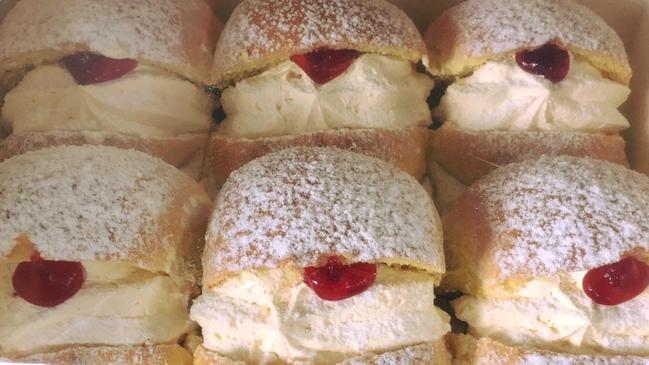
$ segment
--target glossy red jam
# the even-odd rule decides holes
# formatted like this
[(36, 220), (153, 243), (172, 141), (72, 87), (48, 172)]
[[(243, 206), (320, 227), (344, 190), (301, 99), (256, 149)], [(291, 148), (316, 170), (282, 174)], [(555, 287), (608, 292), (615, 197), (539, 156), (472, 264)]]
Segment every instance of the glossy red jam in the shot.
[(79, 85), (84, 85), (95, 84), (110, 81), (118, 78), (132, 71), (137, 65), (137, 61), (130, 59), (114, 59), (95, 54), (87, 53), (81, 53), (64, 57), (61, 61)]
[(569, 53), (565, 50), (554, 44), (550, 43), (546, 44), (538, 48), (530, 50), (526, 50), (516, 53), (515, 58), (518, 65), (525, 71), (529, 73), (542, 76), (555, 83), (562, 81), (567, 75), (570, 67), (570, 60)]
[(43, 307), (54, 307), (64, 302), (74, 296), (82, 286), (85, 280), (85, 271), (81, 263), (77, 262), (63, 261), (55, 261), (43, 260), (37, 255), (34, 256), (30, 262), (23, 262), (18, 265), (14, 272), (12, 279), (12, 284), (17, 296), (22, 298), (32, 304)]
[(649, 265), (632, 257), (627, 257), (617, 262), (592, 269), (583, 278), (582, 286), (585, 293), (595, 302), (602, 305), (617, 305), (633, 299), (644, 291), (649, 285)]
[(377, 269), (376, 264), (366, 263), (361, 263), (345, 264), (342, 257), (336, 256), (329, 256), (324, 266), (317, 267), (306, 267), (304, 270), (304, 283), (314, 290), (317, 295), (324, 300), (333, 301), (342, 300), (363, 292), (373, 284), (376, 278)]
[(295, 63), (315, 82), (319, 84), (324, 84), (332, 80), (347, 70), (351, 65), (361, 54), (360, 52), (348, 49), (336, 50), (326, 48), (322, 48), (306, 54), (292, 56), (290, 59)]

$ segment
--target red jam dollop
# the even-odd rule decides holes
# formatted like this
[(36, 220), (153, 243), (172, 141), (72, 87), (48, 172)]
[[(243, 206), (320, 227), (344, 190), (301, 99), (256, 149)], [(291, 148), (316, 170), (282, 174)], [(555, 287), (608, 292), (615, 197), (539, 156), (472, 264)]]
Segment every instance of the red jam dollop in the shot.
[(12, 284), (16, 294), (28, 302), (35, 305), (43, 307), (54, 307), (66, 301), (76, 294), (82, 286), (85, 280), (85, 271), (81, 263), (77, 262), (63, 261), (55, 261), (43, 260), (36, 253), (32, 258), (30, 262), (20, 262), (14, 272), (12, 278)]
[(649, 285), (649, 265), (633, 257), (627, 257), (617, 262), (592, 269), (587, 272), (583, 279), (582, 286), (585, 293), (596, 303), (609, 306), (621, 304), (634, 298), (643, 292)]
[(80, 53), (64, 57), (61, 61), (79, 85), (84, 85), (95, 84), (110, 81), (119, 78), (133, 70), (137, 65), (137, 61), (130, 59), (113, 59), (101, 55), (89, 53)]
[(376, 264), (366, 263), (361, 263), (345, 264), (342, 257), (338, 256), (330, 256), (324, 265), (319, 267), (306, 267), (304, 270), (304, 283), (311, 288), (322, 299), (330, 301), (336, 301), (348, 298), (363, 292), (373, 284), (376, 278), (377, 267)]
[(337, 50), (326, 48), (321, 48), (309, 53), (292, 56), (290, 59), (300, 67), (313, 81), (319, 84), (324, 84), (332, 80), (347, 70), (351, 65), (362, 53), (355, 50), (345, 49)]
[(555, 83), (562, 81), (567, 75), (570, 67), (570, 57), (567, 51), (552, 43), (548, 43), (536, 49), (520, 51), (516, 53), (515, 57), (516, 61), (520, 68), (529, 73), (542, 76)]

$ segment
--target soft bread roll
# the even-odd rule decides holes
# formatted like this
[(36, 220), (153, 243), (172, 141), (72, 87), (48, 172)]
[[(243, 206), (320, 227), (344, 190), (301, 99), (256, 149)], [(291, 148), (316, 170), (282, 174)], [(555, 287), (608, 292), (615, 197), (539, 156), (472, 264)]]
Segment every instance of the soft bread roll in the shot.
[(74, 347), (50, 353), (40, 354), (29, 356), (15, 360), (22, 363), (38, 363), (52, 365), (113, 365), (136, 364), (159, 365), (192, 365), (192, 356), (187, 350), (177, 345), (158, 345), (156, 346), (118, 347)]
[(425, 35), (429, 53), (430, 69), (433, 74), (443, 76), (461, 76), (469, 74), (487, 60), (508, 58), (521, 49), (538, 47), (550, 41), (557, 43), (579, 57), (588, 61), (612, 79), (621, 83), (628, 84), (631, 77), (631, 70), (622, 41), (613, 29), (602, 19), (586, 7), (574, 1), (550, 0), (535, 0), (531, 1), (517, 0), (502, 1), (498, 0), (470, 0), (453, 7), (445, 12), (431, 24)]
[[(400, 364), (417, 365), (452, 365), (451, 353), (447, 350), (445, 340), (440, 340), (430, 344), (421, 344), (379, 354), (368, 354), (345, 360), (339, 365), (396, 365)], [(228, 359), (208, 350), (201, 346), (194, 352), (194, 365), (245, 365), (245, 362)]]
[[(591, 157), (628, 165), (623, 141), (617, 133), (630, 125), (618, 109), (628, 95), (631, 70), (622, 41), (612, 28), (588, 8), (571, 0), (507, 0), (470, 0), (452, 7), (430, 25), (425, 37), (429, 52), (431, 73), (439, 77), (456, 79), (446, 91), (434, 112), (446, 123), (435, 135), (431, 155), (439, 165), (465, 184), (469, 184), (498, 166), (544, 155), (562, 154)], [(553, 81), (525, 71), (515, 61), (516, 52), (540, 47), (549, 42), (568, 52), (569, 62), (567, 74), (562, 79)]]
[[(226, 24), (216, 47), (211, 81), (223, 90), (221, 99), (226, 118), (212, 137), (206, 162), (205, 173), (211, 187), (217, 190), (230, 172), (252, 159), (281, 148), (305, 146), (328, 146), (346, 149), (387, 160), (404, 169), (420, 180), (425, 170), (424, 156), (430, 113), (425, 101), (433, 82), (429, 77), (417, 71), (414, 65), (426, 59), (425, 44), (416, 27), (403, 11), (384, 0), (360, 1), (328, 1), (302, 0), (297, 2), (248, 0), (240, 3)], [(342, 74), (323, 84), (316, 83), (289, 58), (323, 48), (354, 50), (362, 53)]]
[(231, 15), (225, 26), (217, 44), (211, 76), (214, 84), (223, 87), (287, 60), (293, 55), (307, 53), (324, 46), (336, 49), (353, 49), (368, 53), (377, 53), (395, 56), (415, 63), (426, 57), (426, 47), (417, 29), (407, 15), (395, 6), (383, 0), (371, 0), (333, 1), (325, 2), (309, 0), (288, 3), (280, 0), (247, 0), (240, 3)]
[(537, 158), (543, 155), (568, 155), (580, 157), (589, 157), (612, 162), (629, 167), (625, 152), (625, 141), (617, 134), (553, 131), (502, 131), (496, 130), (474, 131), (460, 129), (448, 122), (432, 134), (431, 149), (432, 159), (441, 167), (464, 184), (469, 185), (500, 166), (529, 159)]
[(236, 139), (217, 134), (212, 134), (206, 156), (206, 164), (210, 170), (206, 173), (210, 179), (206, 186), (220, 187), (231, 173), (250, 161), (269, 153), (292, 147), (320, 147), (333, 146), (375, 157), (391, 163), (420, 180), (425, 176), (426, 153), (425, 148), (431, 133), (427, 128), (416, 128), (385, 130), (381, 129), (348, 129), (273, 138), (255, 139)]
[[(208, 82), (215, 40), (221, 25), (203, 0), (167, 0), (152, 2), (66, 0), (55, 2), (44, 0), (21, 0), (10, 11), (0, 26), (0, 97), (7, 102), (3, 111), (3, 128), (11, 137), (0, 145), (0, 155), (5, 158), (20, 152), (61, 144), (103, 144), (125, 148), (133, 148), (162, 158), (196, 176), (202, 162), (212, 120), (210, 113), (215, 100), (204, 89)], [(56, 66), (63, 57), (85, 52), (94, 53), (113, 58), (129, 58), (137, 61), (137, 68), (109, 85), (102, 83), (85, 86), (66, 83), (58, 76), (43, 71), (43, 67)], [(121, 95), (130, 93), (141, 100), (144, 108), (126, 104)], [(173, 104), (174, 100), (187, 108), (175, 110), (162, 106)], [(78, 100), (78, 107), (72, 103), (56, 103), (62, 98)], [(177, 90), (182, 90), (187, 99), (180, 100)], [(190, 126), (184, 118), (195, 118), (195, 123)], [(182, 132), (166, 130), (170, 125)], [(39, 90), (51, 87), (47, 94)], [(8, 108), (10, 94), (13, 105)], [(162, 131), (170, 135), (157, 135)], [(30, 76), (38, 71), (40, 76)], [(55, 108), (50, 114), (47, 108)]]
[[(433, 305), (435, 283), (444, 271), (441, 224), (430, 197), (420, 184), (406, 173), (380, 160), (343, 150), (323, 148), (294, 148), (272, 153), (252, 161), (233, 173), (220, 191), (206, 238), (206, 249), (203, 255), (203, 294), (194, 301), (190, 316), (202, 326), (205, 351), (199, 349), (199, 363), (219, 363), (218, 357), (247, 362), (269, 361), (331, 364), (373, 353), (379, 353), (439, 340), (450, 328), (447, 315)], [(325, 300), (304, 283), (304, 267), (319, 265), (333, 255), (345, 257), (345, 262), (376, 264), (376, 281), (362, 292), (338, 301)], [(380, 329), (382, 336), (371, 336)]]
[(649, 363), (649, 358), (645, 357), (627, 356), (583, 355), (578, 355), (537, 350), (527, 348), (507, 346), (487, 338), (476, 339), (466, 335), (449, 335), (448, 341), (454, 356), (454, 364), (459, 365), (554, 365), (558, 364), (567, 365), (645, 365)]
[(448, 273), (442, 285), (446, 290), (461, 291), (466, 294), (452, 303), (457, 316), (470, 324), (470, 332), (480, 336), (488, 336), (509, 345), (529, 346), (563, 352), (649, 355), (649, 315), (644, 309), (649, 303), (649, 290), (645, 289), (631, 299), (616, 305), (599, 305), (583, 291), (583, 278), (589, 270), (617, 262), (630, 255), (643, 262), (649, 261), (649, 178), (619, 165), (594, 159), (559, 156), (521, 162), (500, 168), (475, 183), (459, 198), (444, 222)]
[[(164, 364), (163, 359), (187, 358), (185, 351), (173, 345), (195, 328), (188, 316), (189, 297), (196, 293), (205, 225), (212, 206), (210, 199), (196, 182), (170, 165), (143, 153), (101, 146), (67, 146), (43, 149), (7, 159), (0, 164), (0, 189), (3, 193), (0, 204), (0, 270), (0, 356), (13, 358), (59, 351), (51, 357), (55, 362), (78, 358), (77, 363), (86, 363), (95, 351), (118, 361), (123, 358), (149, 359), (155, 364)], [(44, 260), (81, 262), (86, 276), (80, 289), (64, 302), (53, 307), (33, 305), (14, 293), (11, 280), (16, 265), (34, 259), (35, 254)], [(139, 349), (144, 344), (166, 346)], [(85, 349), (84, 345), (101, 347)]]
[(81, 52), (91, 52), (114, 58), (134, 58), (140, 63), (163, 68), (190, 80), (207, 84), (207, 75), (212, 63), (212, 53), (217, 33), (216, 19), (206, 3), (200, 0), (168, 0), (153, 2), (132, 2), (127, 0), (109, 1), (66, 0), (54, 2), (46, 0), (22, 0), (11, 10), (0, 27), (0, 70), (6, 83), (6, 75), (16, 71), (28, 69), (43, 63), (55, 62), (65, 56)]

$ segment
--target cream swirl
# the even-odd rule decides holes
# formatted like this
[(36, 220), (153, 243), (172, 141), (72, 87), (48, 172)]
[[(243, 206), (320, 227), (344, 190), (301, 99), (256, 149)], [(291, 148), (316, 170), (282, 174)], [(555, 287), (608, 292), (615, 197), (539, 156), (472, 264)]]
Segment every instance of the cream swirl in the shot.
[(601, 75), (600, 71), (586, 62), (571, 60), (570, 69), (565, 79), (556, 84), (540, 76), (529, 73), (521, 69), (513, 60), (509, 61), (488, 61), (469, 76), (460, 79), (449, 86), (435, 114), (463, 129), (474, 130), (510, 130), (515, 131), (536, 130), (587, 131), (615, 132), (629, 127), (629, 123), (617, 108), (626, 100), (630, 92), (628, 87), (605, 78)]
[(91, 85), (78, 85), (66, 69), (57, 65), (43, 65), (27, 73), (21, 82), (5, 96), (5, 103), (2, 109), (2, 119), (5, 129), (10, 130), (17, 134), (32, 132), (41, 132), (57, 130), (114, 132), (154, 138), (172, 137), (190, 133), (208, 133), (212, 122), (211, 113), (215, 103), (210, 96), (199, 87), (170, 73), (150, 67), (142, 66), (115, 80)]
[(345, 128), (401, 128), (428, 124), (431, 118), (426, 101), (434, 82), (427, 76), (417, 72), (410, 62), (387, 56), (372, 54), (363, 54), (341, 75), (323, 85), (316, 84), (300, 67), (290, 61), (284, 62), (260, 74), (243, 80), (223, 92), (221, 103), (227, 116), (218, 132), (229, 136), (251, 138), (278, 136)]

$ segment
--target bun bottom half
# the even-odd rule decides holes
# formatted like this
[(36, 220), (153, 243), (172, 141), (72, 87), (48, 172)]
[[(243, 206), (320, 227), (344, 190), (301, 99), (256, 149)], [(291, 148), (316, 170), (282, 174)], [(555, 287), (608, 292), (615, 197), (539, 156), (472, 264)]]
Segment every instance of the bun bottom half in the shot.
[(477, 339), (469, 335), (458, 335), (454, 334), (446, 336), (449, 348), (453, 354), (455, 365), (582, 365), (649, 365), (649, 357), (625, 356), (614, 356), (590, 354), (580, 355), (547, 351), (521, 347), (508, 346), (487, 338)]
[(629, 165), (625, 152), (625, 141), (617, 134), (552, 131), (473, 131), (460, 129), (447, 123), (433, 133), (430, 155), (437, 164), (465, 185), (469, 185), (498, 167), (515, 162), (537, 158), (543, 155), (567, 155), (579, 157), (586, 157), (613, 162), (628, 167)]
[(76, 347), (71, 347), (53, 352), (36, 354), (12, 360), (24, 363), (36, 363), (52, 365), (123, 365), (128, 364), (151, 365), (192, 365), (192, 356), (187, 350), (179, 345), (173, 345), (135, 346), (124, 346), (112, 347), (108, 346)]
[(348, 129), (270, 138), (250, 139), (243, 139), (231, 138), (217, 134), (213, 134), (208, 144), (203, 175), (206, 179), (205, 183), (211, 191), (219, 189), (230, 174), (248, 162), (269, 153), (293, 147), (333, 147), (348, 150), (381, 159), (393, 164), (421, 181), (426, 172), (426, 149), (430, 136), (431, 131), (424, 127), (415, 127), (404, 129)]
[(0, 162), (13, 156), (27, 152), (60, 145), (99, 145), (110, 146), (125, 149), (134, 149), (159, 158), (168, 163), (184, 171), (195, 179), (199, 177), (207, 141), (209, 137), (208, 133), (200, 134), (189, 134), (171, 138), (144, 138), (137, 136), (116, 133), (100, 132), (66, 131), (53, 131), (51, 132), (36, 132), (21, 134), (11, 134), (5, 138), (0, 140)]
[[(339, 365), (386, 365), (390, 364), (417, 365), (452, 365), (452, 359), (451, 354), (445, 341), (441, 339), (436, 342), (416, 345), (378, 354), (374, 354), (360, 355), (340, 362)], [(194, 365), (246, 365), (245, 361), (232, 360), (219, 355), (201, 346), (199, 346), (194, 354)], [(271, 362), (274, 364), (283, 364), (283, 362)]]

